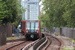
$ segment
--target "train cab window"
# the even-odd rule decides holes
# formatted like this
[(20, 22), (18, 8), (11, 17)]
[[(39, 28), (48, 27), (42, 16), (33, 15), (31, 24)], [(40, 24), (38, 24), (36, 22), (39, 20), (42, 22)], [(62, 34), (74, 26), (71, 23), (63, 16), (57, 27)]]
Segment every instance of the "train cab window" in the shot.
[(30, 27), (30, 22), (27, 22), (26, 31), (28, 29), (29, 31)]
[(34, 22), (31, 22), (31, 30), (34, 30)]
[(35, 29), (38, 30), (39, 28), (39, 23), (37, 21), (35, 24)]

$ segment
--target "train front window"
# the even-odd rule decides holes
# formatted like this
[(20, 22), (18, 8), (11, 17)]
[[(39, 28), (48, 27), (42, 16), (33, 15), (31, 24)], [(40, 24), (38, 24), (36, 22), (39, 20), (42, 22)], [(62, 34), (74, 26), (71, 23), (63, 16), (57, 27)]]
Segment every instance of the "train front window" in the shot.
[(26, 30), (30, 28), (30, 24), (31, 23), (27, 22)]
[(34, 30), (34, 22), (31, 22), (31, 30)]
[(35, 29), (38, 30), (39, 28), (39, 23), (37, 21), (35, 24)]

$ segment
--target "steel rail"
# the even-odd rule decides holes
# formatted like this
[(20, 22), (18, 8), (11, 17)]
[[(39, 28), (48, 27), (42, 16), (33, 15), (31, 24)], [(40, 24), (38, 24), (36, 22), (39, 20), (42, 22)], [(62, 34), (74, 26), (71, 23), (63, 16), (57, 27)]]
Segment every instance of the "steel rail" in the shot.
[(10, 47), (5, 49), (6, 50), (10, 50), (10, 49), (22, 44), (26, 42), (25, 40), (24, 42), (22, 42), (13, 46)]
[(47, 39), (50, 41), (48, 45), (43, 49), (46, 50), (52, 42), (50, 39), (50, 38)]

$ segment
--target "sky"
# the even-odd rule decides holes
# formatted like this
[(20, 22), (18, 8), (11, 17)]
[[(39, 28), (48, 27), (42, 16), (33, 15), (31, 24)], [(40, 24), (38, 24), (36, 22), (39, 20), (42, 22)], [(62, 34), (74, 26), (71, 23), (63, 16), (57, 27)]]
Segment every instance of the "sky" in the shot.
[(22, 7), (23, 6), (23, 2), (21, 2)]

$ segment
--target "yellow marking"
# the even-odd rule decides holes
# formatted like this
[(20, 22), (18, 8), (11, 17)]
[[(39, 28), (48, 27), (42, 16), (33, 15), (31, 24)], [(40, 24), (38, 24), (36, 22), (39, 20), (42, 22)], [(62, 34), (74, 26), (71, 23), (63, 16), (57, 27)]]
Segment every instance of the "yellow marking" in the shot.
[(11, 38), (14, 39), (14, 37)]
[(15, 24), (14, 21), (13, 24)]
[(73, 42), (75, 41), (73, 40), (72, 40)]

